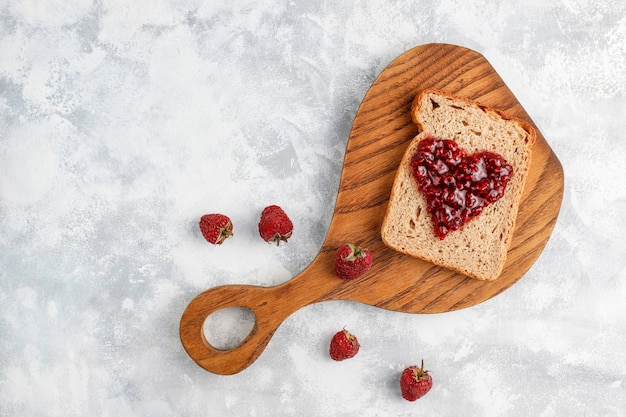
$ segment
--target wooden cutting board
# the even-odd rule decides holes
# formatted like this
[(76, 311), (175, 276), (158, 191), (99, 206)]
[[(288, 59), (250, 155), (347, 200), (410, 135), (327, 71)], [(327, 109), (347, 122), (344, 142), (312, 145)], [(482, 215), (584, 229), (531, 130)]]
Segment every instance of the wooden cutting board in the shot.
[[(378, 77), (366, 94), (355, 117), (347, 145), (334, 214), (320, 252), (306, 269), (289, 281), (274, 287), (230, 285), (209, 289), (194, 298), (183, 313), (180, 324), (180, 337), (185, 350), (197, 364), (209, 371), (219, 374), (233, 374), (241, 371), (253, 363), (265, 348), (278, 326), (295, 311), (312, 303), (333, 300), (351, 300), (390, 310), (414, 313), (438, 313), (470, 307), (497, 295), (518, 281), (537, 259), (547, 242), (557, 219), (563, 195), (563, 171), (559, 161), (540, 132), (532, 151), (532, 163), (504, 271), (498, 279), (490, 282), (475, 280), (388, 249), (381, 240), (380, 230), (396, 171), (405, 150), (417, 130), (410, 117), (411, 100), (424, 88), (435, 88), (472, 99), (534, 124), (510, 90), (483, 56), (472, 50), (448, 44), (428, 44), (413, 48), (392, 61)], [(220, 350), (209, 345), (203, 333), (204, 320), (213, 312), (226, 307), (246, 307), (256, 315), (254, 327), (244, 341), (234, 349)], [(334, 256), (338, 247), (347, 241), (369, 248), (374, 258), (373, 267), (367, 274), (353, 281), (343, 281), (334, 275)]]

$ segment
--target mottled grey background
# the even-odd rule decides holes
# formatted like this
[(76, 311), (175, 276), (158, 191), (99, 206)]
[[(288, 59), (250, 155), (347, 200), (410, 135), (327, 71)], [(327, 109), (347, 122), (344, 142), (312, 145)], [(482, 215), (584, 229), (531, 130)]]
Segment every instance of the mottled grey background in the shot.
[[(626, 154), (626, 4), (620, 0), (470, 2), (461, 0), (309, 2), (212, 1), (0, 0), (0, 416), (518, 416), (626, 416), (626, 292), (624, 163)], [(546, 250), (522, 280), (501, 295), (470, 309), (435, 315), (398, 314), (351, 302), (329, 302), (302, 308), (284, 322), (259, 360), (241, 374), (223, 378), (200, 369), (185, 353), (178, 338), (178, 323), (184, 307), (199, 291), (222, 284), (274, 285), (290, 279), (309, 264), (322, 244), (333, 209), (347, 139), (357, 107), (372, 81), (392, 59), (411, 47), (430, 42), (453, 43), (479, 51), (490, 61), (537, 124), (564, 166), (566, 187), (561, 215)], [(268, 204), (281, 204), (295, 223), (294, 237), (279, 249), (266, 244), (255, 234), (259, 212)], [(414, 404), (402, 400), (396, 383), (403, 367), (425, 360), (435, 382), (432, 392)], [(251, 327), (251, 317), (240, 311), (226, 311), (205, 326), (215, 344), (230, 347)], [(219, 248), (206, 244), (195, 227), (200, 214), (223, 211), (235, 222), (235, 237)], [(332, 333), (345, 326), (359, 337), (363, 349), (355, 359), (335, 364), (325, 353)]]

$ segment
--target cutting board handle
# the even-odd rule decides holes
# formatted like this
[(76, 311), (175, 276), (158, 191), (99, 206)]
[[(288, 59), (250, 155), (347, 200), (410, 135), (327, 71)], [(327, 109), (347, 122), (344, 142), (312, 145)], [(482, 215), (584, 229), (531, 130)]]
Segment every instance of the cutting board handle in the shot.
[[(330, 275), (328, 269), (329, 257), (327, 253), (321, 253), (310, 266), (295, 277), (281, 285), (270, 287), (247, 285), (224, 285), (207, 290), (196, 296), (187, 306), (181, 318), (180, 327), (180, 338), (185, 349), (191, 358), (201, 367), (216, 374), (228, 375), (240, 372), (254, 362), (263, 351), (278, 327), (287, 317), (300, 308), (315, 302), (339, 298), (335, 295), (337, 285), (342, 285), (342, 280)], [(204, 334), (204, 323), (211, 314), (219, 310), (233, 307), (248, 308), (254, 315), (255, 323), (247, 337), (237, 346), (231, 349), (218, 349), (211, 345)], [(326, 275), (327, 279), (319, 279), (320, 275)]]
[[(256, 359), (264, 349), (280, 323), (284, 320), (288, 312), (284, 310), (278, 311), (272, 303), (272, 288), (256, 286), (234, 285), (227, 285), (210, 289), (196, 296), (187, 307), (181, 319), (180, 332), (181, 340), (190, 357), (194, 359), (198, 365), (211, 372), (225, 375), (234, 373), (244, 368)], [(204, 323), (211, 314), (219, 310), (231, 307), (242, 307), (253, 311), (255, 322), (253, 328), (245, 339), (237, 346), (231, 349), (218, 349), (210, 344), (204, 334)]]

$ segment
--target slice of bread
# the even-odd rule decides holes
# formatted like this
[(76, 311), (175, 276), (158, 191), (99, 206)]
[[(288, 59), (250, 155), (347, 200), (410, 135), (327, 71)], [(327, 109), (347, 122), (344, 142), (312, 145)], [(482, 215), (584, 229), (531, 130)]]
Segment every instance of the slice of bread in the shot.
[[(500, 111), (488, 108), (473, 101), (436, 90), (425, 90), (414, 99), (411, 109), (411, 115), (420, 132), (410, 143), (397, 170), (381, 232), (383, 241), (389, 248), (481, 280), (495, 280), (502, 272), (511, 240), (531, 158), (531, 149), (536, 137), (534, 129), (527, 123), (519, 119), (508, 117)], [(485, 207), (483, 211), (459, 229), (451, 232), (443, 240), (436, 236), (424, 195), (419, 189), (411, 168), (411, 159), (417, 151), (418, 143), (426, 137), (454, 140), (466, 153), (487, 151), (499, 154), (513, 167), (513, 173), (502, 198)]]

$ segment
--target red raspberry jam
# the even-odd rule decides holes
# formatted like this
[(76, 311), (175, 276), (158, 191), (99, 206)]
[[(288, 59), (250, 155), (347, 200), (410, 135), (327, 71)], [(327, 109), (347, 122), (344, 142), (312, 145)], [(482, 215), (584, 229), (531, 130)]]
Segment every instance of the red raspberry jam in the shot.
[(434, 234), (442, 240), (452, 231), (457, 230), (469, 221), (479, 215), (485, 207), (501, 198), (504, 194), (506, 186), (513, 174), (513, 168), (502, 156), (488, 151), (484, 151), (468, 155), (452, 140), (427, 137), (419, 142), (417, 152), (411, 160), (411, 166), (420, 191), (424, 194), (434, 227)]

